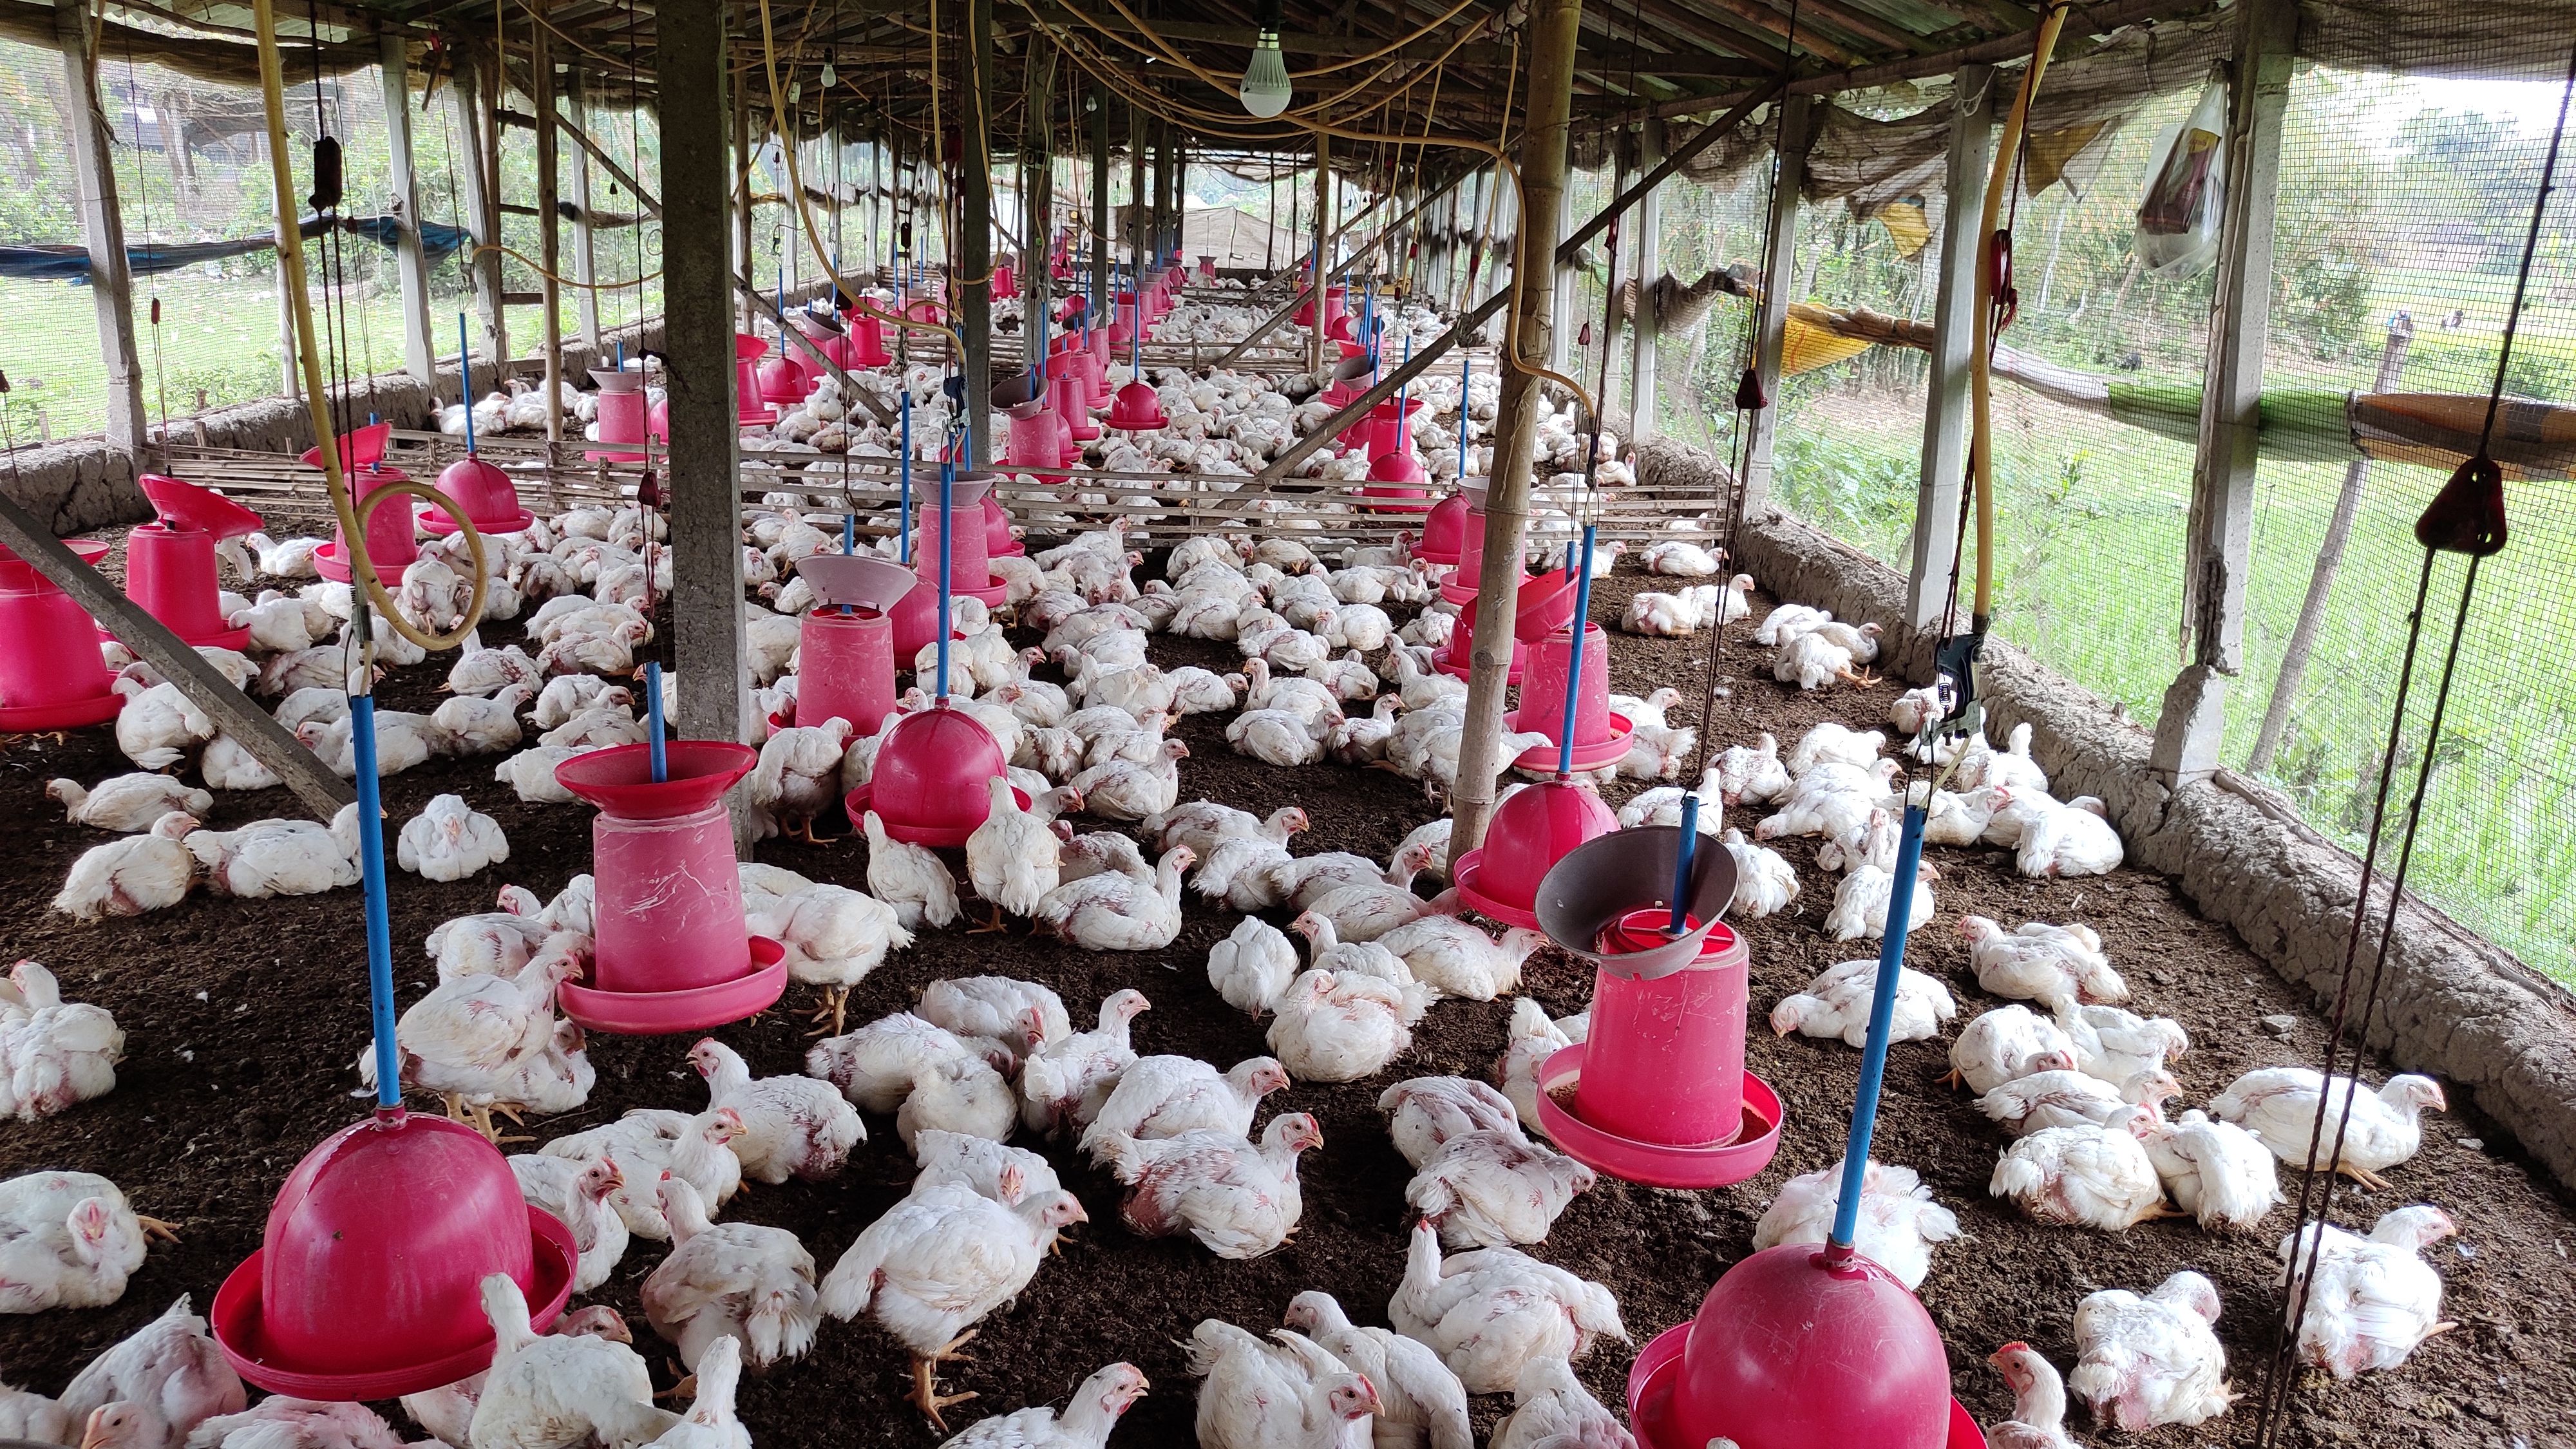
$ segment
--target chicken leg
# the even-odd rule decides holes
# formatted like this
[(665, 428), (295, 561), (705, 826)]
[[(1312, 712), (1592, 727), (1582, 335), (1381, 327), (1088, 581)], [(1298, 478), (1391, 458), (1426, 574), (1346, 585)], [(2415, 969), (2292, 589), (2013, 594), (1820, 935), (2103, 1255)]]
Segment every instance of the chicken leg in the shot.
[(149, 1237), (153, 1237), (174, 1244), (180, 1241), (174, 1225), (155, 1218), (137, 1215), (137, 1222)]
[(991, 916), (986, 923), (970, 928), (968, 934), (1006, 933), (1009, 929), (1002, 910), (998, 903), (986, 902)]
[(825, 847), (831, 843), (815, 836), (812, 831), (812, 819), (807, 819), (799, 822), (783, 832), (786, 838), (815, 847)]
[(954, 1395), (941, 1395), (936, 1390), (934, 1367), (937, 1363), (966, 1360), (966, 1356), (956, 1352), (959, 1346), (976, 1337), (979, 1330), (970, 1330), (928, 1356), (916, 1354), (911, 1358), (916, 1388), (911, 1400), (925, 1415), (936, 1429), (944, 1435), (948, 1430), (940, 1411), (945, 1407), (977, 1399), (979, 1395), (972, 1391)]
[(848, 990), (847, 986), (824, 986), (819, 989), (818, 1005), (809, 1020), (820, 1024), (828, 1018), (829, 1026), (817, 1026), (810, 1036), (838, 1036), (843, 1034)]

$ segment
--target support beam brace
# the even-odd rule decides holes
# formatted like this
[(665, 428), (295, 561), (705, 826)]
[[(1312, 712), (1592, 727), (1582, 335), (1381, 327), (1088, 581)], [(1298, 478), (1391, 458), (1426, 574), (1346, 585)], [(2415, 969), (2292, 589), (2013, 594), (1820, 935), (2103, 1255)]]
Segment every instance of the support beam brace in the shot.
[(1748, 94), (1681, 148), (1665, 158), (1624, 191), (1591, 220), (1572, 233), (1556, 250), (1559, 264), (1573, 263), (1583, 244), (1606, 229), (1624, 209), (1642, 199), (1687, 164), (1736, 129), (1753, 111), (1779, 93), (1785, 81), (1776, 79)]
[(2292, 76), (2298, 15), (2296, 0), (2244, 0), (2233, 68), (2226, 154), (2228, 181), (2210, 331), (2194, 489), (2186, 542), (2183, 618), (2191, 633), (2192, 659), (2164, 696), (2149, 765), (2170, 787), (2205, 780), (2219, 767), (2227, 682), (2242, 671), (2246, 584), (2258, 459), (2259, 409), (2274, 247), (2274, 214), (2284, 115)]
[[(1334, 266), (1327, 275), (1325, 285), (1329, 286), (1331, 277), (1340, 275), (1364, 257), (1372, 255), (1390, 241), (1427, 208), (1458, 185), (1464, 178), (1463, 173), (1423, 200), (1396, 222), (1381, 230), (1376, 240), (1350, 258)], [(1300, 289), (1214, 365), (1220, 368), (1229, 366), (1287, 319), (1312, 292), (1310, 287)]]
[(327, 770), (319, 759), (264, 709), (237, 688), (202, 655), (80, 559), (21, 505), (0, 493), (0, 542), (31, 564), (181, 691), (187, 698), (280, 779), (326, 824), (341, 807), (356, 801), (354, 789)]
[(1908, 590), (1907, 619), (1917, 629), (1935, 629), (1948, 610), (1958, 557), (1959, 525), (1965, 480), (1980, 241), (1977, 232), (1994, 139), (1996, 87), (1991, 66), (1971, 65), (1960, 68), (1951, 87), (1956, 100), (1947, 155), (1934, 325)]
[(811, 361), (834, 377), (847, 397), (866, 410), (881, 425), (892, 426), (898, 422), (898, 415), (877, 399), (873, 392), (840, 365), (832, 360), (799, 328), (792, 326), (772, 298), (741, 273), (736, 273), (733, 280), (738, 296), (762, 316), (773, 322), (790, 344), (802, 350)]
[(1412, 357), (1312, 429), (1256, 476), (1255, 483), (1264, 486), (1283, 480), (1298, 465), (1422, 373), (1455, 344), (1468, 337), (1507, 302), (1511, 293), (1506, 288), (1454, 323), (1447, 331), (1415, 349)]
[(1794, 96), (1784, 102), (1775, 178), (1769, 246), (1771, 265), (1757, 317), (1756, 365), (1765, 395), (1775, 403), (1750, 413), (1746, 474), (1742, 482), (1747, 517), (1763, 505), (1770, 484), (1787, 310), (1793, 299), (1798, 218), (1807, 150), (1812, 137), (1811, 124), (1816, 100)]

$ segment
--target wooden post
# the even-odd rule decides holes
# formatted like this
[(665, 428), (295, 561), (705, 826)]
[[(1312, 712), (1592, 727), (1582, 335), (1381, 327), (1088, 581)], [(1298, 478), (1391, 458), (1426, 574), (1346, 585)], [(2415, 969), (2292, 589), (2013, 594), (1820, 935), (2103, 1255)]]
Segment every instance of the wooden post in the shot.
[(2274, 214), (2283, 120), (2292, 73), (2297, 19), (2296, 0), (2247, 0), (2241, 5), (2226, 147), (2227, 184), (2185, 563), (2183, 617), (2191, 632), (2192, 658), (2163, 696), (2149, 767), (2171, 788), (2204, 780), (2219, 767), (2227, 680), (2242, 672), (2244, 605), (2260, 429), (2259, 408), (2273, 257)]
[(525, 0), (530, 6), (530, 97), (535, 137), (542, 274), (539, 278), (547, 438), (559, 442), (563, 437), (562, 378), (562, 348), (559, 277), (562, 269), (560, 223), (560, 144), (556, 124), (555, 80), (549, 45), (550, 36), (542, 22), (546, 0)]
[(1311, 320), (1308, 371), (1317, 375), (1319, 386), (1324, 380), (1320, 375), (1332, 350), (1327, 343), (1327, 300), (1332, 264), (1327, 255), (1333, 233), (1331, 196), (1330, 137), (1319, 132), (1316, 138), (1317, 173), (1313, 226), (1312, 276), (1314, 293)]
[[(1451, 868), (1462, 853), (1481, 846), (1495, 799), (1495, 775), (1504, 764), (1498, 752), (1523, 557), (1533, 462), (1538, 379), (1505, 360), (1485, 512), (1484, 571), (1459, 766), (1452, 798)], [(1562, 231), (1569, 114), (1582, 0), (1532, 0), (1529, 19), (1528, 122), (1520, 152), (1529, 211), (1517, 238), (1516, 266), (1532, 279), (1549, 273)], [(1549, 354), (1552, 287), (1525, 286), (1510, 341), (1521, 361), (1532, 364)]]
[[(664, 200), (665, 342), (670, 434), (667, 517), (674, 562), (674, 645), (679, 678), (678, 731), (684, 737), (753, 742), (741, 564), (734, 304), (727, 209), (735, 175), (726, 127), (674, 126), (662, 140), (661, 193)], [(725, 0), (663, 0), (659, 6), (655, 77), (664, 115), (714, 117), (731, 113), (725, 47)]]
[(469, 153), (459, 161), (458, 175), (463, 189), (462, 207), (471, 251), (463, 263), (472, 283), (483, 335), (482, 348), (487, 363), (480, 371), (492, 388), (499, 389), (509, 360), (505, 319), (501, 301), (502, 273), (499, 253), (478, 250), (500, 242), (497, 210), (487, 182), (487, 158), (494, 135), (486, 123), (490, 109), (481, 100), (482, 70), (476, 51), (467, 46), (456, 54), (450, 95)]
[[(1571, 258), (1557, 258), (1544, 269), (1548, 278), (1552, 321), (1571, 321), (1577, 272)], [(1569, 366), (1572, 331), (1570, 327), (1551, 325), (1545, 364), (1551, 371), (1566, 372)], [(1557, 192), (1551, 230), (1561, 236), (1573, 227), (1571, 186), (1564, 186)], [(1534, 264), (1533, 273), (1540, 269)]]
[[(2334, 511), (2321, 544), (2301, 613), (2286, 645), (2267, 709), (2247, 763), (2247, 772), (2261, 774), (2270, 768), (2300, 686), (2345, 550), (2371, 460), (2362, 454), (2349, 462)], [(2390, 325), (2372, 390), (2376, 395), (2395, 391), (2400, 384), (2413, 331), (2411, 320), (2401, 312)]]
[[(293, 300), (289, 291), (285, 268), (281, 265), (274, 267), (276, 282), (274, 290), (283, 384), (280, 396), (299, 400), (303, 395), (303, 374), (299, 364), (293, 312)], [(264, 127), (252, 133), (260, 172), (267, 175), (269, 143), (268, 135)]]
[(992, 172), (991, 167), (991, 0), (967, 0), (962, 87), (962, 145), (957, 251), (964, 278), (959, 303), (964, 344), (965, 402), (969, 467), (981, 469), (996, 452), (989, 434), (991, 411)]
[(380, 38), (380, 68), (390, 161), (388, 183), (402, 222), (397, 239), (396, 266), (401, 292), (401, 316), (406, 372), (425, 387), (434, 384), (436, 352), (429, 312), (429, 276), (419, 227), (421, 222), (413, 139), (405, 38), (399, 31), (385, 31)]
[(86, 6), (75, 0), (56, 0), (55, 17), (70, 105), (64, 121), (72, 139), (80, 215), (89, 257), (91, 291), (107, 393), (106, 435), (110, 444), (138, 461), (145, 439), (146, 417), (142, 398), (139, 355), (132, 316), (132, 285), (113, 163), (113, 131), (97, 97), (97, 59), (92, 49)]
[(1796, 95), (1779, 103), (1782, 107), (1769, 243), (1771, 265), (1757, 317), (1756, 364), (1765, 393), (1775, 403), (1749, 414), (1750, 439), (1743, 488), (1748, 517), (1763, 505), (1770, 485), (1787, 310), (1793, 299), (1798, 215), (1815, 98)]
[[(1111, 241), (1110, 222), (1110, 159), (1108, 97), (1097, 80), (1089, 87), (1088, 100), (1092, 149), (1091, 186), (1091, 302), (1105, 310), (1110, 294), (1109, 274)], [(1103, 325), (1103, 318), (1096, 316), (1089, 318), (1092, 326)]]
[[(1631, 322), (1634, 332), (1631, 367), (1629, 427), (1632, 443), (1657, 436), (1657, 373), (1659, 333), (1655, 285), (1661, 274), (1660, 249), (1660, 188), (1651, 188), (1637, 201), (1637, 269), (1638, 301)], [(1649, 173), (1661, 161), (1664, 144), (1663, 118), (1651, 116), (1644, 124), (1639, 163)]]
[[(573, 201), (577, 214), (574, 224), (574, 278), (585, 285), (577, 290), (577, 318), (582, 340), (592, 365), (598, 365), (603, 354), (598, 291), (591, 285), (597, 282), (595, 233), (592, 219), (591, 156), (586, 145), (579, 149), (571, 175)], [(580, 134), (586, 135), (590, 127), (581, 70), (578, 63), (568, 66), (564, 79), (565, 102), (580, 120)], [(636, 205), (640, 211), (644, 203), (639, 195)]]
[(1908, 590), (1907, 619), (1917, 629), (1936, 629), (1948, 610), (1958, 553), (1960, 513), (1968, 459), (1969, 383), (1974, 357), (1979, 222), (1993, 144), (1995, 86), (1989, 65), (1962, 65), (1953, 82), (1954, 109), (1947, 153), (1934, 315), (1935, 338), (1930, 357), (1925, 421)]

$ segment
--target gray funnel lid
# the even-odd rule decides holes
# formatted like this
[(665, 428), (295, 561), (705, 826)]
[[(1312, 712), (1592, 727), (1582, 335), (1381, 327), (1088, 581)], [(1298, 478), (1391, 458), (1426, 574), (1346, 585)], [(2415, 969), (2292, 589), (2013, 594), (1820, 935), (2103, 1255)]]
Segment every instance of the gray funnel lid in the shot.
[(1598, 949), (1602, 932), (1633, 911), (1656, 908), (1667, 911), (1682, 835), (1679, 826), (1639, 826), (1597, 837), (1563, 856), (1540, 881), (1533, 908), (1541, 928), (1560, 947), (1616, 977), (1652, 979), (1675, 973), (1696, 959), (1706, 937), (1732, 902), (1738, 876), (1734, 857), (1717, 838), (1703, 835), (1693, 853), (1689, 911), (1699, 924), (1695, 930), (1645, 952), (1607, 954)]
[(815, 554), (799, 561), (796, 567), (824, 608), (851, 605), (883, 611), (889, 609), (919, 581), (914, 571), (898, 563), (876, 557)]

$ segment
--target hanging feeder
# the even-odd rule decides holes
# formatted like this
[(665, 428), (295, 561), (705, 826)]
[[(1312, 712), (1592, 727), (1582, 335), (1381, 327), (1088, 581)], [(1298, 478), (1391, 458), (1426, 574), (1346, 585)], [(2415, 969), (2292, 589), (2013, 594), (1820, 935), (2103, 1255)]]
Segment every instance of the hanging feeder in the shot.
[(260, 516), (211, 490), (160, 474), (144, 474), (136, 482), (156, 510), (156, 519), (131, 529), (126, 544), (126, 594), (190, 645), (241, 649), (250, 630), (228, 626), (220, 610), (216, 542), (245, 535), (259, 528)]
[(731, 821), (720, 797), (758, 762), (757, 751), (729, 741), (675, 740), (662, 745), (666, 779), (655, 780), (654, 742), (618, 746), (574, 756), (555, 767), (558, 784), (600, 809), (593, 828), (596, 923), (594, 961), (586, 981), (559, 986), (558, 998), (567, 1016), (592, 1029), (642, 1035), (701, 1031), (748, 1017), (777, 1000), (787, 980), (782, 947), (744, 931)]
[[(103, 722), (117, 716), (127, 698), (110, 688), (117, 674), (100, 660), (98, 626), (76, 601), (5, 545), (0, 545), (0, 734), (50, 731)], [(101, 540), (67, 539), (63, 542), (85, 566), (93, 567), (111, 551), (111, 545)]]
[(1535, 907), (1541, 882), (1555, 863), (1582, 844), (1618, 830), (1616, 816), (1591, 785), (1558, 778), (1516, 791), (1494, 811), (1483, 846), (1462, 855), (1453, 863), (1453, 880), (1460, 898), (1479, 913), (1513, 926), (1538, 927)]
[[(1014, 519), (999, 503), (995, 494), (988, 491), (981, 501), (980, 506), (988, 558), (1025, 557), (1026, 545), (1013, 531)], [(1058, 434), (1067, 454), (1078, 456), (1078, 450), (1063, 434), (1062, 423), (1057, 420)]]
[[(1504, 716), (1503, 729), (1515, 733), (1539, 732), (1548, 735), (1552, 743), (1525, 751), (1512, 763), (1524, 772), (1559, 769), (1569, 670), (1576, 652), (1571, 619), (1529, 646), (1519, 709)], [(1575, 682), (1573, 747), (1567, 769), (1585, 772), (1613, 767), (1627, 752), (1634, 724), (1608, 709), (1606, 633), (1596, 624), (1585, 622), (1579, 677)]]
[[(642, 374), (621, 369), (592, 369), (590, 374), (597, 386), (597, 441), (604, 444), (643, 444), (649, 430), (648, 399)], [(647, 455), (641, 452), (593, 448), (584, 452), (585, 460), (626, 462), (643, 461)], [(441, 491), (446, 491), (443, 474)]]
[[(987, 471), (960, 471), (950, 485), (952, 506), (959, 511), (974, 510), (971, 527), (960, 526), (952, 542), (944, 541), (942, 511), (937, 499), (922, 499), (917, 508), (914, 566), (917, 575), (937, 585), (939, 561), (946, 556), (947, 582), (950, 594), (976, 598), (990, 607), (999, 607), (1007, 601), (1008, 583), (991, 573), (986, 547), (987, 531), (981, 516), (981, 501), (988, 495), (996, 477)], [(924, 626), (921, 639), (912, 649), (931, 642), (931, 631)], [(908, 603), (920, 595), (905, 595)]]
[[(463, 508), (479, 533), (490, 536), (522, 532), (533, 522), (534, 514), (520, 503), (513, 480), (502, 468), (471, 454), (448, 465), (441, 471), (435, 487)], [(419, 528), (443, 537), (457, 531), (456, 523), (445, 510), (425, 503), (418, 512)]]
[[(396, 469), (372, 466), (345, 474), (357, 499), (356, 510), (363, 518), (367, 554), (387, 587), (394, 586), (417, 556), (415, 517), (406, 494), (390, 498), (380, 507), (370, 507), (378, 495), (394, 484), (408, 481), (408, 476)], [(315, 569), (323, 579), (345, 583), (352, 581), (345, 534), (335, 527), (333, 540), (315, 549)]]
[(740, 425), (767, 424), (774, 420), (774, 415), (764, 398), (764, 378), (765, 362), (771, 351), (768, 342), (754, 334), (737, 333), (737, 420)]
[(1458, 493), (1465, 500), (1459, 540), (1459, 551), (1452, 574), (1440, 584), (1444, 601), (1466, 606), (1473, 602), (1480, 587), (1486, 517), (1484, 509), (1487, 487), (1486, 483), (1461, 480)]
[[(1420, 538), (1413, 550), (1414, 555), (1436, 565), (1455, 566), (1460, 562), (1469, 520), (1467, 495), (1463, 485), (1432, 505), (1424, 515)], [(1480, 538), (1477, 551), (1481, 554)]]
[[(1063, 365), (1051, 373), (1048, 384), (1049, 405), (1066, 431), (1069, 442), (1077, 444), (1099, 438), (1100, 428), (1089, 416), (1089, 389), (1086, 382), (1087, 365), (1093, 361), (1087, 351), (1076, 349), (1063, 353)], [(1077, 455), (1063, 460), (1069, 465), (1079, 460)]]
[[(340, 437), (338, 448), (343, 473), (376, 469), (385, 457), (392, 430), (390, 423), (370, 423)], [(300, 461), (306, 466), (319, 469), (324, 465), (319, 445), (300, 454)]]
[(921, 583), (912, 571), (890, 561), (866, 556), (814, 554), (796, 565), (819, 601), (800, 618), (798, 692), (784, 718), (772, 717), (772, 727), (839, 717), (851, 725), (853, 739), (873, 735), (896, 706), (894, 629), (890, 611)]
[(1006, 261), (993, 266), (990, 284), (990, 295), (993, 300), (1008, 300), (1020, 296), (1012, 265)]
[(849, 347), (849, 361), (845, 366), (856, 368), (871, 368), (888, 366), (893, 360), (885, 345), (883, 323), (876, 315), (862, 313), (854, 316)]

